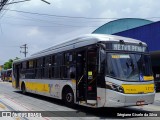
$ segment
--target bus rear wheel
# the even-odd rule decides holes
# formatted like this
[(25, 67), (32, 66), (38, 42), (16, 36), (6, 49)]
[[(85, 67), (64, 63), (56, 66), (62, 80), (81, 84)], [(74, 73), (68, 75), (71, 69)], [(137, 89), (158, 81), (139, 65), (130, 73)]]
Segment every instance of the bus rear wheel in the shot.
[(73, 92), (71, 88), (68, 88), (64, 90), (63, 95), (63, 99), (66, 105), (72, 107), (74, 107), (74, 96)]

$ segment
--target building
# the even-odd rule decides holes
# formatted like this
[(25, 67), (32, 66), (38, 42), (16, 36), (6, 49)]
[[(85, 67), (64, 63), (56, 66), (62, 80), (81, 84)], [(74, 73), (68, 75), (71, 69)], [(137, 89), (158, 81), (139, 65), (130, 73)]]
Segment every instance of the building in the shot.
[(152, 23), (154, 22), (148, 20), (136, 18), (123, 18), (125, 19), (120, 19), (109, 22), (101, 26), (91, 33), (95, 34), (93, 33), (108, 34), (113, 34), (124, 31), (134, 28), (145, 25)]
[(120, 32), (114, 34), (114, 35), (125, 36), (123, 37), (128, 37), (141, 40), (142, 41), (147, 43), (151, 56), (152, 66), (153, 71), (155, 80), (157, 80), (159, 83), (157, 89), (158, 87), (160, 91), (160, 80), (159, 82), (160, 78), (160, 21), (156, 22), (153, 22), (153, 23), (142, 26), (135, 28)]
[[(154, 22), (142, 19), (134, 19), (136, 18), (130, 19), (132, 18), (128, 19), (128, 18), (126, 19), (121, 19), (107, 23), (101, 26), (94, 31), (93, 34), (95, 33), (110, 34), (127, 37), (137, 39), (147, 43), (149, 50), (151, 54), (152, 67), (153, 69), (154, 76), (156, 80), (160, 80), (160, 21), (156, 22)], [(160, 87), (160, 81), (159, 83), (159, 89)]]

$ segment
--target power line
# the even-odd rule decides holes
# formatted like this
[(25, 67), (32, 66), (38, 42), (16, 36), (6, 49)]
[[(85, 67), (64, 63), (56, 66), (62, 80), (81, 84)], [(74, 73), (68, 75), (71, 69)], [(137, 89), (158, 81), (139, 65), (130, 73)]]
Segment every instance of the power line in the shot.
[[(56, 23), (61, 21), (52, 21), (39, 19), (35, 19), (25, 18), (11, 17), (4, 17), (7, 18), (11, 18), (23, 20), (27, 20), (37, 22), (38, 21), (39, 22), (48, 23), (48, 22), (53, 24), (67, 26), (73, 26), (74, 27), (73, 25), (66, 24)], [(78, 26), (75, 26), (75, 28), (76, 27)], [(78, 27), (80, 27), (79, 25)], [(75, 21), (74, 20), (74, 22), (75, 22)], [(72, 23), (73, 23), (73, 22), (72, 21)], [(83, 26), (82, 25), (82, 27), (83, 27)]]
[(29, 1), (32, 1), (30, 0), (24, 0), (22, 1), (18, 1), (6, 3), (5, 5), (8, 5), (18, 3)]
[(71, 16), (58, 15), (48, 14), (42, 13), (32, 12), (24, 11), (16, 10), (6, 9), (2, 9), (4, 10), (8, 10), (9, 11), (23, 13), (28, 14), (39, 15), (44, 16), (57, 17), (65, 18), (69, 18), (78, 19), (76, 18), (81, 19), (119, 19), (117, 18), (103, 18), (89, 17), (85, 17)]
[[(1, 14), (3, 14), (0, 16), (0, 19), (2, 18), (7, 11), (8, 10), (2, 11), (3, 9), (1, 10), (2, 11)], [(11, 2), (14, 1), (14, 0), (11, 1), (11, 0), (8, 0), (8, 2)], [(8, 8), (8, 5), (5, 5), (4, 7), (7, 7)], [(6, 9), (6, 8), (5, 8)], [(3, 13), (2, 12), (3, 12)]]
[[(59, 15), (51, 14), (42, 13), (34, 12), (23, 11), (19, 10), (8, 9), (4, 9), (2, 10), (7, 10), (13, 12), (17, 12), (27, 14), (37, 15), (42, 16), (56, 17), (60, 18), (64, 18), (79, 19), (89, 19), (90, 20), (95, 19), (99, 20), (114, 19), (122, 19), (119, 17), (111, 18), (107, 17), (109, 18), (97, 17), (86, 17), (72, 16)], [(145, 18), (139, 17), (134, 17), (136, 18), (149, 19), (160, 18), (160, 17), (143, 17)]]
[(52, 4), (51, 3), (45, 0), (40, 0), (48, 4)]
[[(21, 1), (15, 1), (6, 3), (5, 5), (15, 4), (16, 3), (20, 3), (30, 1), (32, 0), (23, 0)], [(43, 2), (48, 4), (52, 4), (51, 3), (45, 0), (40, 0)], [(0, 3), (1, 3), (1, 2), (0, 1)]]
[[(5, 7), (3, 6), (15, 4), (16, 3), (20, 3), (30, 1), (32, 0), (26, 0), (16, 1), (12, 0), (10, 3), (10, 0), (1, 0), (0, 5), (0, 12), (3, 10), (8, 10), (3, 8)], [(40, 0), (43, 2), (48, 4), (52, 4), (51, 3), (45, 0)]]
[[(55, 23), (59, 22), (63, 22), (65, 21), (55, 20), (51, 20), (39, 19), (31, 17), (27, 18), (29, 17), (23, 16), (23, 18), (21, 17), (17, 17), (9, 15), (10, 16), (5, 16), (5, 18), (11, 18), (23, 20), (34, 21), (38, 22), (36, 21), (40, 22), (44, 22), (47, 23), (45, 22), (49, 23), (47, 22), (54, 23), (57, 22)], [(100, 22), (98, 23), (102, 22), (106, 22), (106, 20), (101, 21), (103, 20), (95, 21), (76, 21), (70, 20), (68, 21), (67, 19), (67, 22), (78, 23), (96, 23)], [(62, 18), (61, 20), (63, 20)], [(3, 18), (4, 18), (4, 17), (3, 16)], [(24, 17), (25, 17), (25, 18), (24, 19)]]
[(2, 10), (5, 5), (8, 1), (9, 0), (1, 0), (0, 5), (0, 12)]

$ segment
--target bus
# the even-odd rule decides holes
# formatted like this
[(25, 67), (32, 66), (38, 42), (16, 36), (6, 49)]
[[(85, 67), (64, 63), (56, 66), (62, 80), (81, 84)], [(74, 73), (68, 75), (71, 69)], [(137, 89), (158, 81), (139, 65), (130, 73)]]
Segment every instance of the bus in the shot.
[(11, 82), (12, 80), (12, 69), (8, 69), (6, 70), (2, 70), (1, 73), (1, 77), (2, 75), (1, 79), (4, 81), (6, 81)]
[(160, 92), (160, 66), (159, 62), (160, 58), (160, 52), (158, 51), (152, 51), (151, 53), (150, 51), (152, 65), (153, 77), (154, 75), (155, 88), (156, 92)]
[(55, 98), (60, 99), (66, 103), (66, 105), (72, 105), (76, 104), (80, 105), (94, 108), (103, 107), (115, 107), (134, 106), (145, 105), (153, 103), (154, 101), (155, 94), (153, 77), (152, 73), (150, 56), (147, 47), (146, 43), (134, 39), (117, 36), (110, 35), (96, 34), (87, 34), (67, 41), (36, 53), (27, 58), (19, 60), (13, 62), (13, 75), (12, 86), (17, 89), (21, 90), (24, 94), (27, 92), (38, 94)]
[(6, 77), (5, 79), (6, 75), (6, 70), (2, 70), (1, 73), (1, 80), (5, 81)]
[(11, 82), (12, 82), (12, 69), (7, 69), (6, 72), (6, 81)]

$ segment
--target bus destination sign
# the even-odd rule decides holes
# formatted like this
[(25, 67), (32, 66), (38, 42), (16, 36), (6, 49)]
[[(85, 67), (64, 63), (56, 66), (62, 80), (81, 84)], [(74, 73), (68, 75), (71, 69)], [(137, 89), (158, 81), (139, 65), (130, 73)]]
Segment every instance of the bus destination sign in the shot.
[(112, 44), (112, 49), (114, 50), (118, 50), (131, 51), (141, 52), (145, 52), (146, 51), (146, 47), (144, 46), (133, 45), (125, 44)]

